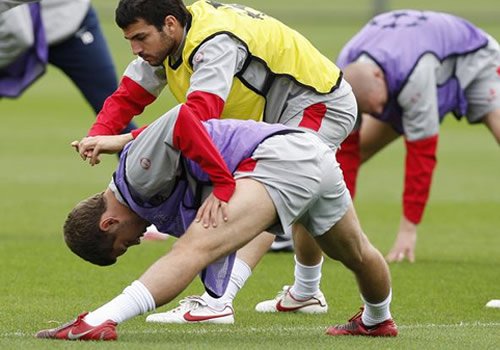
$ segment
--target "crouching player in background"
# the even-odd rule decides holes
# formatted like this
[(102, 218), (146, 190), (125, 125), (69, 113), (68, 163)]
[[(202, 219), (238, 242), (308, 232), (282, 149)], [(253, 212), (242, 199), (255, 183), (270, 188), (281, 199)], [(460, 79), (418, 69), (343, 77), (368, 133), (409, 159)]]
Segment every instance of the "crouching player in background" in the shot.
[(343, 69), (346, 79), (353, 88), (361, 115), (360, 124), (343, 143), (337, 157), (341, 165), (347, 185), (354, 199), (359, 165), (367, 161), (393, 141), (403, 136), (406, 152), (403, 208), (396, 240), (386, 257), (388, 262), (400, 262), (406, 259), (414, 263), (417, 237), (417, 228), (422, 219), (430, 191), (433, 173), (437, 162), (436, 158), (440, 124), (448, 113), (453, 113), (458, 119), (465, 118), (469, 124), (485, 124), (500, 145), (500, 47), (495, 39), (466, 20), (449, 14), (427, 11), (399, 10), (382, 14), (374, 18), (367, 24), (344, 46), (336, 63)]

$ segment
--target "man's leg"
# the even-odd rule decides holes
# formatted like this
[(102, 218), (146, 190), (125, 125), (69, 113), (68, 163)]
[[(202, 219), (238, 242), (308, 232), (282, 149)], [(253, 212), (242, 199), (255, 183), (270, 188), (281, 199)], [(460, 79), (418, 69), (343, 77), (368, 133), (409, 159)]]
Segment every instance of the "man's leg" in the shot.
[(347, 187), (353, 199), (355, 198), (356, 190), (357, 178), (360, 165), (365, 162), (394, 140), (400, 136), (388, 124), (384, 123), (373, 117), (367, 114), (363, 114), (359, 120), (356, 126), (348, 137), (342, 142), (341, 146), (337, 152), (336, 157), (341, 167)]
[(115, 67), (106, 42), (99, 25), (97, 16), (94, 10), (90, 8), (78, 32), (62, 42), (51, 46), (49, 52), (49, 62), (63, 71), (75, 84), (84, 96), (96, 114), (100, 111), (106, 98), (114, 92), (118, 86)]
[(257, 312), (288, 312), (311, 313), (326, 313), (329, 309), (324, 296), (320, 289), (321, 271), (323, 261), (322, 252), (320, 248), (316, 242), (302, 226), (294, 225), (293, 236), (295, 248), (295, 256), (294, 283), (290, 286), (284, 286), (274, 299), (266, 300), (257, 304), (255, 308)]
[[(360, 144), (361, 154), (361, 158), (362, 164), (390, 143), (400, 136), (388, 125), (370, 116), (364, 115), (361, 130)], [(417, 231), (416, 225), (411, 222), (402, 215), (397, 235), (392, 247), (385, 257), (388, 262), (399, 261), (406, 257), (410, 261), (414, 260), (414, 252), (416, 243)]]
[[(49, 48), (49, 62), (63, 71), (74, 83), (83, 95), (96, 114), (101, 110), (105, 100), (117, 89), (118, 85), (115, 68), (112, 57), (99, 24), (97, 14), (91, 6), (79, 30), (71, 37), (59, 44), (53, 45)], [(122, 133), (127, 133), (136, 128), (135, 123), (130, 123)]]
[(495, 138), (498, 144), (500, 145), (500, 109), (495, 109), (495, 110), (487, 114), (483, 120), (483, 122), (488, 128)]
[[(44, 338), (72, 339), (76, 331), (80, 340), (98, 340), (102, 334), (99, 329), (106, 327), (107, 332), (112, 333), (114, 325), (151, 310), (169, 302), (182, 292), (202, 269), (218, 259), (236, 251), (272, 225), (277, 219), (275, 207), (264, 186), (256, 181), (249, 179), (237, 180), (235, 193), (227, 205), (229, 219), (226, 223), (220, 218), (218, 227), (204, 228), (201, 223), (193, 223), (182, 237), (175, 243), (170, 252), (155, 262), (139, 279), (126, 288), (122, 294), (88, 315), (83, 315), (73, 322), (53, 330), (40, 331), (36, 336)], [(110, 334), (109, 339), (116, 339), (116, 333), (113, 338)]]
[[(205, 323), (230, 324), (234, 323), (234, 310), (232, 304), (233, 300), (251, 275), (253, 269), (270, 248), (275, 236), (267, 232), (263, 232), (252, 240), (237, 252), (237, 254), (229, 282), (225, 293), (219, 298), (214, 298), (206, 292), (200, 296), (189, 296), (181, 300), (179, 306), (166, 312), (156, 313), (150, 315), (146, 318), (146, 322), (167, 323)], [(200, 316), (197, 318), (185, 317), (189, 314), (194, 314)]]
[[(299, 297), (305, 298), (313, 295), (305, 293), (306, 289), (319, 291), (319, 280), (321, 276), (321, 269), (316, 270), (315, 274), (316, 278), (310, 275), (308, 279), (303, 279), (298, 281), (300, 275), (300, 271), (313, 266), (318, 266), (321, 262), (322, 255), (321, 250), (314, 240), (303, 227), (299, 226), (298, 228), (294, 228), (294, 241), (296, 257), (296, 265), (295, 282), (291, 289), (292, 293), (295, 291)], [(386, 123), (381, 122), (373, 117), (364, 113), (359, 132), (359, 140), (356, 140), (359, 144), (358, 152), (360, 152), (361, 163), (366, 161), (390, 143), (400, 136)], [(342, 169), (341, 159), (339, 160), (340, 165)]]
[(237, 257), (242, 260), (253, 270), (267, 251), (272, 243), (275, 237), (275, 235), (267, 232), (263, 232), (243, 247), (237, 251)]
[(361, 163), (364, 163), (381, 150), (400, 136), (390, 125), (379, 120), (367, 114), (363, 114), (360, 130), (359, 138), (361, 159)]
[(367, 302), (378, 303), (382, 301), (389, 295), (390, 285), (390, 276), (387, 264), (378, 250), (369, 242), (367, 237), (362, 231), (354, 210), (352, 205), (342, 219), (324, 235), (316, 237), (316, 240), (323, 251), (330, 257), (341, 262), (355, 274), (361, 293)]
[(206, 292), (201, 296), (210, 306), (212, 301), (215, 305), (219, 304), (220, 306), (232, 303), (236, 295), (243, 286), (255, 267), (266, 253), (274, 240), (275, 235), (264, 231), (248, 243), (237, 252), (235, 264), (227, 290), (221, 298), (217, 299), (212, 297)]
[(153, 295), (157, 307), (167, 303), (173, 299), (188, 286), (188, 285), (204, 267), (222, 257), (239, 249), (274, 223), (277, 217), (273, 203), (264, 186), (254, 180), (244, 179), (237, 181), (236, 190), (228, 206), (229, 220), (225, 224), (220, 217), (220, 225), (215, 228), (205, 228), (199, 223), (193, 223), (186, 232), (173, 246), (171, 251), (151, 266), (139, 279)]
[[(179, 306), (166, 312), (148, 315), (146, 322), (171, 323), (197, 323), (200, 321), (190, 321), (183, 316), (187, 313), (194, 311), (208, 318), (203, 322), (214, 323), (235, 323), (232, 308), (232, 302), (245, 283), (254, 268), (268, 250), (274, 239), (274, 235), (264, 232), (255, 238), (237, 252), (237, 256), (229, 284), (225, 293), (221, 298), (214, 298), (205, 292), (202, 296), (188, 297), (182, 300)], [(276, 299), (267, 300), (260, 303), (255, 307), (258, 312), (267, 312), (288, 311), (292, 307), (295, 312), (310, 313), (325, 313), (328, 309), (326, 301), (319, 288), (321, 278), (322, 252), (313, 238), (305, 231), (294, 233), (294, 240), (300, 240), (300, 246), (296, 252), (295, 263), (295, 283), (291, 286), (285, 286)], [(284, 298), (283, 304), (291, 304), (289, 308), (276, 309), (276, 305)]]
[(331, 326), (326, 333), (333, 335), (359, 335), (382, 336), (397, 336), (397, 328), (392, 320), (389, 308), (391, 297), (391, 286), (389, 269), (382, 255), (370, 242), (362, 231), (352, 204), (342, 219), (338, 222), (326, 233), (315, 238), (319, 245), (328, 256), (339, 261), (354, 273), (357, 281), (362, 298), (365, 304), (363, 312), (352, 320), (346, 325)]

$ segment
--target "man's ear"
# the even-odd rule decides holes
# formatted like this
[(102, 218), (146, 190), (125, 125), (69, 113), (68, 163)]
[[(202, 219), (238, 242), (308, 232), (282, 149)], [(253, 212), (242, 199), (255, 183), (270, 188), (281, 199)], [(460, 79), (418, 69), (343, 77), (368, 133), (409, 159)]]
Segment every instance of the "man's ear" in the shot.
[(172, 35), (180, 24), (176, 17), (173, 16), (173, 15), (169, 15), (165, 17), (164, 22), (164, 26), (168, 33), (168, 34)]
[(99, 224), (99, 228), (103, 231), (105, 232), (109, 231), (112, 226), (119, 223), (119, 222), (120, 221), (113, 217), (105, 217), (107, 218), (102, 218)]

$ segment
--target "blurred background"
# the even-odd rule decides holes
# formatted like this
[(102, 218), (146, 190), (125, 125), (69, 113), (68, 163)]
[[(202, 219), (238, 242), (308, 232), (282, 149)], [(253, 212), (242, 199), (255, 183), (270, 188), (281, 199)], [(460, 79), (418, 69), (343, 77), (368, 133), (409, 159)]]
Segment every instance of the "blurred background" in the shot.
[[(359, 30), (361, 26), (375, 14), (388, 10), (409, 8), (442, 11), (462, 16), (483, 28), (498, 39), (500, 35), (500, 4), (495, 0), (478, 0), (474, 1), (456, 0), (420, 0), (357, 0), (351, 1), (329, 0), (300, 1), (296, 0), (247, 0), (238, 2), (262, 11), (278, 19), (302, 33), (318, 47), (326, 55), (334, 60), (344, 43)], [(101, 20), (114, 51), (117, 65), (125, 67), (131, 55), (125, 57), (121, 55), (126, 53), (126, 42), (120, 39), (121, 35), (120, 31), (113, 23), (116, 0), (94, 0), (93, 3), (99, 11)], [(185, 1), (187, 5), (194, 1)]]

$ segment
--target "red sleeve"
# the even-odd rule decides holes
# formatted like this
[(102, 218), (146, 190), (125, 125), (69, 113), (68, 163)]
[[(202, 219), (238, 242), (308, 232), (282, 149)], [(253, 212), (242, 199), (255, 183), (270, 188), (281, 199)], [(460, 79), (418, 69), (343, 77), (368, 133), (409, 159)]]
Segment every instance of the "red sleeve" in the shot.
[(405, 166), (405, 187), (403, 197), (403, 211), (406, 218), (413, 223), (417, 224), (421, 221), (423, 214), (429, 195), (433, 172), (436, 164), (436, 155), (438, 135), (436, 135), (422, 140), (412, 141), (405, 140), (407, 152)]
[(224, 105), (224, 101), (217, 95), (211, 93), (200, 91), (194, 91), (187, 96), (187, 100), (185, 104), (192, 112), (195, 117), (199, 120), (205, 121), (211, 119), (220, 118)]
[(359, 137), (359, 129), (351, 133), (342, 143), (336, 155), (338, 161), (342, 170), (345, 182), (352, 198), (354, 199), (356, 191), (356, 186), (358, 171), (360, 167), (361, 163), (361, 159)]
[[(150, 93), (137, 83), (126, 76), (124, 76), (118, 88), (111, 96), (106, 99), (102, 109), (97, 116), (96, 120), (89, 131), (88, 136), (107, 135), (118, 135), (129, 124), (133, 117), (142, 113), (145, 107), (154, 101), (156, 97)], [(138, 131), (134, 137), (138, 135)]]
[(177, 120), (174, 127), (173, 134), (173, 146), (177, 148), (188, 158), (198, 163), (201, 167), (208, 175), (214, 187), (213, 193), (219, 199), (226, 202), (230, 199), (235, 189), (235, 181), (222, 156), (196, 114), (189, 104), (183, 104), (180, 109)]
[(144, 126), (140, 128), (132, 130), (131, 132), (133, 139), (137, 138), (137, 136), (141, 133), (142, 133), (143, 130), (147, 128), (147, 124), (146, 126)]
[[(188, 95), (187, 100), (184, 105), (188, 107), (197, 118), (204, 121), (209, 119), (220, 118), (224, 105), (224, 101), (218, 96), (214, 94), (206, 92), (199, 91), (195, 91)], [(147, 127), (143, 127), (132, 131), (132, 135), (134, 139)]]

